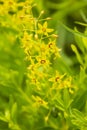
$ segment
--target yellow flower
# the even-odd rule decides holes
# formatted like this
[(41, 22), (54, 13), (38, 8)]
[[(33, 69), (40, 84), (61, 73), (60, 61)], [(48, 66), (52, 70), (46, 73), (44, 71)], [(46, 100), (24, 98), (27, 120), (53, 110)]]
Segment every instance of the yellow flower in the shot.
[(30, 50), (31, 50), (33, 46), (32, 41), (32, 34), (29, 35), (25, 30), (23, 38), (21, 39), (22, 43), (22, 47), (24, 48), (24, 51), (27, 56), (30, 56)]
[(46, 108), (48, 108), (47, 104), (48, 106), (48, 103), (41, 98), (42, 97), (32, 95), (33, 100), (35, 101), (35, 105), (37, 106), (41, 106), (40, 105)]
[(68, 77), (63, 80), (62, 81), (60, 85), (59, 83), (59, 87), (60, 89), (64, 89), (68, 88), (69, 92), (72, 94), (73, 94), (76, 88), (77, 87), (73, 86), (72, 81), (72, 77)]
[(50, 56), (49, 52), (48, 45), (43, 42), (39, 44), (39, 53), (40, 55), (44, 55), (49, 57)]
[(5, 13), (7, 14), (8, 12), (11, 13), (18, 11), (17, 10), (17, 2), (16, 2), (13, 0), (6, 0), (8, 1), (4, 1), (4, 6), (3, 4), (4, 7), (3, 8)]
[[(23, 35), (22, 42), (26, 42), (24, 41), (28, 42), (32, 41), (32, 34), (29, 35), (26, 30)], [(24, 45), (23, 45), (24, 48), (28, 46)]]
[(55, 76), (49, 79), (50, 82), (52, 82), (51, 93), (53, 89), (60, 89), (60, 86), (63, 81), (62, 82), (63, 77), (67, 74), (60, 75), (58, 71), (57, 70)]
[[(32, 56), (33, 58), (36, 57), (36, 53), (37, 54), (39, 49), (39, 45), (37, 44), (36, 46), (35, 43), (36, 43), (33, 38), (33, 35), (32, 34), (28, 34), (27, 30), (26, 32), (25, 30), (22, 40), (21, 38), (22, 42), (22, 46), (24, 49), (25, 54), (28, 56), (27, 59), (28, 60), (29, 59), (30, 60)], [(28, 59), (28, 57), (29, 57), (29, 58)]]
[(51, 38), (48, 44), (48, 48), (51, 54), (52, 53), (56, 59), (58, 57), (59, 59), (60, 56), (59, 51), (60, 53), (60, 49), (59, 49), (56, 44), (56, 40), (53, 40), (52, 42)]
[(51, 64), (48, 58), (44, 55), (40, 55), (36, 57), (36, 59), (38, 63), (37, 63), (40, 68), (41, 66), (43, 71), (43, 67), (45, 69), (47, 69), (50, 65)]
[(42, 34), (48, 36), (48, 32), (49, 33), (53, 32), (53, 29), (47, 28), (47, 21), (43, 23), (45, 24), (41, 25), (39, 22), (38, 24), (38, 28), (39, 28), (37, 32), (39, 33), (37, 34)]
[(72, 88), (72, 77), (70, 77), (66, 78), (63, 82), (63, 87), (66, 88)]
[(65, 75), (64, 73), (64, 75), (60, 75), (58, 71), (57, 70), (55, 76), (49, 79), (49, 81), (53, 82), (54, 83), (59, 83), (61, 80)]
[(48, 44), (48, 49), (52, 50), (51, 51), (55, 48), (56, 44), (56, 43), (55, 39), (54, 41), (50, 40)]
[(37, 64), (35, 64), (33, 60), (32, 58), (31, 63), (28, 67), (29, 68), (27, 68), (29, 72), (31, 71), (35, 73), (38, 68)]
[(29, 75), (27, 75), (30, 81), (30, 84), (35, 86), (35, 89), (40, 90), (41, 88), (40, 89), (40, 84), (39, 77), (38, 77), (36, 72), (38, 71), (36, 69), (34, 73), (34, 71), (29, 71), (31, 72), (27, 74)]

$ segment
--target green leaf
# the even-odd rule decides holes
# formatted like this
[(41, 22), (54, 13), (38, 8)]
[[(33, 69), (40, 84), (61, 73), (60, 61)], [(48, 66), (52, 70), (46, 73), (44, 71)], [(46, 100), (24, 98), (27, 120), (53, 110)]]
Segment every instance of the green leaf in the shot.
[(60, 99), (58, 99), (57, 102), (56, 107), (62, 111), (65, 111), (65, 109), (63, 101)]
[(80, 64), (83, 65), (83, 62), (81, 57), (75, 45), (72, 44), (71, 47), (72, 49), (75, 53)]
[[(82, 38), (82, 39), (84, 47), (85, 48), (87, 49), (87, 38), (85, 37)], [(87, 34), (87, 28), (84, 33), (85, 34)]]
[[(84, 54), (84, 49), (85, 51), (82, 39), (85, 38), (77, 35), (75, 35), (75, 40), (77, 45)], [(77, 32), (79, 31), (75, 28), (75, 29)]]
[(63, 92), (63, 97), (65, 108), (68, 109), (73, 101), (73, 99), (70, 99), (70, 97), (69, 92), (67, 88), (65, 88)]
[(80, 13), (85, 23), (86, 21), (87, 23), (87, 19), (86, 16), (82, 10), (80, 10)]
[(12, 107), (11, 114), (12, 119), (15, 120), (16, 120), (17, 112), (17, 103), (15, 102)]
[(75, 23), (83, 26), (87, 27), (87, 24), (76, 21)]
[(10, 111), (7, 109), (5, 112), (5, 117), (9, 122), (10, 120)]
[(71, 119), (72, 123), (78, 127), (79, 128), (87, 128), (87, 120), (84, 114), (76, 109), (73, 109), (71, 112)]
[(78, 31), (72, 29), (68, 27), (62, 23), (59, 22), (66, 30), (74, 34), (75, 35), (77, 35), (81, 37), (86, 37), (87, 39), (87, 35), (80, 32), (76, 32)]
[(1, 113), (0, 114), (0, 120), (6, 122), (8, 122), (4, 115)]
[(68, 90), (65, 88), (63, 92), (63, 97), (65, 108), (67, 108), (67, 105), (70, 99)]

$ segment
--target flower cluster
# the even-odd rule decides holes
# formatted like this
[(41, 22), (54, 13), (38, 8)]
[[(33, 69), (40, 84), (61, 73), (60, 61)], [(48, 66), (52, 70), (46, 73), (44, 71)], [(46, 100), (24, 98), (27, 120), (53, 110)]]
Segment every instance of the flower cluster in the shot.
[[(40, 18), (44, 11), (41, 11), (40, 15), (37, 17), (34, 16), (32, 11), (32, 7), (33, 9), (35, 5), (32, 0), (25, 0), (25, 2), (18, 2), (15, 0), (11, 0), (3, 1), (5, 0), (0, 0), (0, 20), (1, 18), (0, 24), (1, 26), (10, 27), (17, 30), (18, 32), (18, 37), (21, 44), (21, 48), (24, 50), (26, 62), (27, 62), (26, 77), (27, 77), (26, 84), (26, 88), (25, 92), (20, 91), (25, 97), (25, 99), (30, 99), (29, 102), (31, 99), (33, 110), (35, 106), (37, 110), (38, 108), (42, 107), (45, 108), (49, 111), (48, 113), (49, 117), (51, 113), (50, 111), (50, 107), (53, 107), (51, 106), (56, 105), (51, 101), (56, 100), (53, 102), (56, 102), (58, 97), (55, 97), (60, 93), (62, 96), (62, 90), (66, 89), (69, 90), (69, 94), (72, 94), (74, 90), (72, 78), (67, 76), (65, 75), (67, 74), (62, 74), (56, 69), (54, 69), (53, 65), (54, 61), (60, 58), (60, 50), (57, 46), (56, 44), (56, 40), (58, 37), (55, 33), (54, 35), (54, 30), (49, 27), (48, 22), (49, 18), (42, 19)], [(47, 115), (43, 118), (47, 121), (48, 120), (48, 116)], [(26, 92), (28, 96), (26, 96)], [(28, 95), (29, 92), (30, 95)], [(4, 9), (5, 7), (5, 11)], [(5, 19), (6, 17), (6, 21)]]
[[(29, 81), (28, 82), (32, 89), (33, 88), (34, 88), (33, 92), (32, 92), (33, 97), (38, 104), (41, 105), (45, 103), (43, 102), (49, 102), (50, 97), (52, 98), (54, 94), (61, 92), (64, 89), (68, 89), (69, 93), (72, 94), (73, 94), (75, 87), (71, 84), (73, 84), (72, 78), (67, 76), (65, 75), (67, 74), (60, 74), (57, 69), (56, 71), (53, 66), (54, 61), (60, 58), (60, 49), (57, 47), (56, 42), (56, 38), (58, 37), (55, 33), (54, 35), (54, 30), (48, 27), (48, 18), (44, 19), (44, 21), (40, 19), (40, 18), (43, 13), (43, 11), (41, 11), (40, 16), (37, 17), (37, 18), (33, 16), (32, 9), (32, 5), (31, 7), (31, 11), (29, 14), (29, 22), (30, 20), (29, 24), (33, 26), (29, 28), (26, 26), (24, 27), (23, 34), (21, 39), (22, 43), (22, 48), (24, 48), (25, 56), (26, 54), (26, 59), (28, 63), (27, 70), (27, 76)], [(35, 96), (33, 93), (34, 91), (40, 96)], [(41, 103), (38, 101), (39, 97), (42, 103)], [(27, 17), (27, 14), (25, 14), (24, 17)], [(43, 98), (42, 96), (43, 94)], [(26, 24), (26, 21), (25, 22)]]

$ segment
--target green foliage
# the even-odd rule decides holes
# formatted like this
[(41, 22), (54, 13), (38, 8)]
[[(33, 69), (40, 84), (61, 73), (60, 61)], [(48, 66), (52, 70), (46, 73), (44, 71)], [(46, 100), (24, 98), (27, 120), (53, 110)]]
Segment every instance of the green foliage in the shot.
[[(73, 73), (74, 69), (69, 66), (68, 61), (64, 62), (61, 55), (61, 51), (56, 44), (56, 40), (58, 37), (54, 32), (54, 30), (49, 27), (49, 23), (50, 17), (41, 18), (45, 11), (41, 11), (43, 5), (41, 1), (38, 8), (38, 4), (37, 7), (40, 12), (39, 16), (35, 12), (36, 8), (34, 3), (32, 0), (18, 1), (11, 0), (3, 1), (5, 0), (0, 0), (0, 130), (78, 130), (87, 130), (87, 86), (86, 88), (87, 82), (87, 28), (84, 33), (79, 32), (76, 28), (73, 30), (63, 25), (67, 30), (74, 34), (76, 43), (76, 45), (71, 45), (72, 50), (75, 54), (75, 59), (78, 64), (79, 70), (75, 69), (75, 73)], [(71, 9), (66, 7), (73, 2), (70, 0), (69, 2), (65, 1), (62, 3), (56, 5), (56, 10), (57, 8), (61, 11), (57, 12), (57, 15), (61, 16), (65, 15), (71, 11), (75, 10), (76, 8), (80, 8), (87, 5), (87, 3), (82, 1), (76, 1), (76, 6), (74, 3)], [(49, 1), (45, 4), (53, 8), (55, 7), (55, 2), (53, 5), (51, 1)], [(66, 10), (63, 13), (63, 7)], [(83, 26), (85, 24), (79, 23)]]

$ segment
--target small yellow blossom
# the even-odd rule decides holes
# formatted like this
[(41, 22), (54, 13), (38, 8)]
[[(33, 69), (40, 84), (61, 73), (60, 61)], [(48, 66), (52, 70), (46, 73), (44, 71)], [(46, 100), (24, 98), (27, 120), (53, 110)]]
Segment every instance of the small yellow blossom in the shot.
[(71, 88), (72, 84), (72, 77), (69, 77), (65, 79), (64, 82), (64, 87), (67, 88)]
[(58, 71), (56, 71), (56, 75), (55, 73), (54, 77), (50, 78), (49, 81), (52, 82), (51, 92), (50, 90), (51, 94), (53, 89), (55, 89), (53, 90), (60, 89), (61, 84), (63, 81), (62, 80), (66, 74), (61, 75), (61, 73), (60, 75)]
[(38, 34), (40, 34), (48, 36), (48, 32), (49, 33), (53, 32), (53, 29), (47, 28), (47, 21), (43, 23), (45, 24), (41, 25), (39, 22), (38, 25), (39, 30), (38, 28)]
[(6, 0), (5, 2), (4, 0), (3, 9), (4, 9), (3, 12), (5, 14), (7, 14), (11, 12), (16, 12), (17, 10), (17, 2), (16, 2), (13, 0)]
[(53, 82), (54, 83), (59, 83), (61, 80), (66, 74), (62, 75), (61, 76), (57, 70), (55, 76), (49, 79), (49, 81)]
[(28, 56), (32, 55), (31, 54), (30, 50), (33, 48), (33, 44), (31, 44), (32, 42), (32, 34), (29, 35), (27, 32), (24, 32), (24, 35), (22, 39), (22, 46), (24, 49), (25, 54)]
[(36, 65), (33, 60), (31, 60), (31, 63), (27, 68), (29, 72), (31, 71), (34, 72), (38, 69), (37, 63)]
[(42, 97), (32, 95), (32, 99), (34, 100), (36, 105), (38, 106), (42, 106), (46, 108), (48, 108), (48, 102), (47, 102), (41, 98)]
[(68, 88), (70, 93), (73, 94), (75, 89), (77, 88), (74, 86), (73, 87), (72, 81), (72, 77), (67, 77), (63, 80), (62, 81), (60, 85), (59, 83), (59, 88), (61, 89)]
[(48, 44), (48, 50), (49, 48), (52, 52), (52, 49), (54, 49), (56, 45), (56, 41), (54, 40), (53, 42), (50, 38), (50, 40)]
[[(22, 42), (26, 41), (27, 42), (33, 41), (32, 40), (32, 34), (29, 35), (28, 32), (25, 31), (23, 35)], [(23, 45), (24, 48), (28, 46), (24, 45)]]
[(60, 50), (59, 48), (58, 48), (56, 44), (56, 40), (53, 40), (52, 42), (51, 38), (48, 44), (48, 48), (50, 52), (50, 53), (54, 54), (54, 57), (57, 58), (58, 57), (59, 59), (60, 55), (60, 52), (59, 54)]
[(38, 56), (36, 57), (38, 64), (38, 66), (41, 67), (41, 66), (45, 69), (47, 69), (50, 65), (51, 64), (49, 60), (45, 55), (40, 55), (42, 56)]
[(39, 49), (40, 56), (41, 54), (44, 55), (44, 54), (48, 56), (51, 54), (49, 54), (48, 45), (43, 42), (41, 43), (40, 43), (39, 47), (40, 51)]
[(36, 89), (40, 90), (40, 84), (39, 77), (37, 77), (36, 71), (34, 72), (35, 71), (31, 71), (31, 72), (27, 74), (27, 75), (30, 80), (30, 84), (36, 86)]

